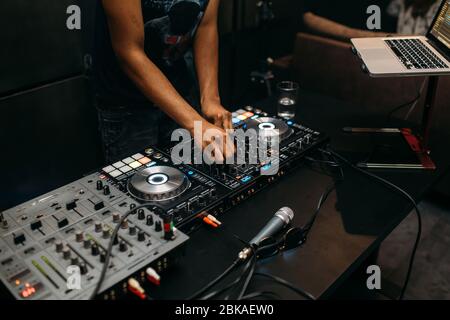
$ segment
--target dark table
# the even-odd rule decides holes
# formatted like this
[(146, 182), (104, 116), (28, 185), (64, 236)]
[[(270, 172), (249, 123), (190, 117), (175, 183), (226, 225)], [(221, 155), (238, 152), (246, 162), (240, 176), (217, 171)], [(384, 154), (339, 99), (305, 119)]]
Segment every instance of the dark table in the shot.
[[(411, 211), (412, 205), (402, 197), (384, 186), (345, 166), (345, 179), (330, 196), (322, 209), (306, 243), (301, 247), (258, 263), (258, 270), (282, 277), (319, 298), (329, 297), (361, 264), (364, 260), (377, 250), (380, 244)], [(251, 239), (267, 222), (280, 207), (289, 206), (296, 212), (293, 225), (301, 226), (307, 222), (313, 213), (320, 196), (332, 182), (332, 178), (305, 166), (298, 169), (222, 216), (223, 228), (212, 230), (206, 226), (192, 234), (182, 261), (164, 275), (163, 284), (155, 294), (166, 299), (185, 299), (218, 275), (233, 261), (243, 246), (233, 235), (234, 234), (245, 240)], [(386, 116), (368, 114), (363, 110), (333, 99), (303, 92), (296, 120), (329, 134), (333, 149), (350, 156), (353, 151), (367, 149), (368, 145), (367, 137), (343, 134), (341, 128), (345, 126), (386, 126)], [(403, 188), (419, 201), (447, 170), (450, 162), (437, 134), (431, 144), (438, 169), (434, 171), (376, 171), (376, 173)], [(282, 298), (293, 299), (300, 298), (270, 281), (254, 279), (250, 290), (269, 289), (278, 293)], [(276, 105), (269, 100), (253, 105), (273, 113)], [(411, 246), (403, 249), (410, 251), (415, 240), (411, 238)]]

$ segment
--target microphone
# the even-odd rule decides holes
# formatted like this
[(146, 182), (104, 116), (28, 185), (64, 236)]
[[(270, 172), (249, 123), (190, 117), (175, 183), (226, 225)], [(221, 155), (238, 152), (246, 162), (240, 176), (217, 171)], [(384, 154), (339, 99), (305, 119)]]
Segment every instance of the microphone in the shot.
[[(274, 216), (260, 231), (249, 243), (253, 246), (258, 246), (261, 241), (266, 238), (273, 236), (285, 227), (290, 224), (294, 217), (294, 213), (292, 209), (288, 207), (283, 207), (276, 212)], [(244, 248), (239, 254), (239, 258), (244, 261), (251, 253), (251, 248)]]

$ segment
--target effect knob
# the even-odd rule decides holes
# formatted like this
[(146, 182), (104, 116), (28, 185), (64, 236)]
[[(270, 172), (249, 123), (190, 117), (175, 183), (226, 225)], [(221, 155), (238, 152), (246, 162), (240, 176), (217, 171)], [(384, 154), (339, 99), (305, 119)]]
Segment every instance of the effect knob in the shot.
[(100, 261), (101, 263), (105, 263), (106, 259), (106, 253), (104, 252), (103, 251), (100, 255)]
[(84, 235), (82, 231), (78, 230), (75, 235), (76, 242), (80, 243), (83, 242), (84, 238)]
[(144, 220), (145, 218), (145, 213), (144, 209), (140, 209), (137, 211), (138, 215), (138, 220)]
[(158, 232), (162, 231), (162, 225), (161, 220), (160, 222), (159, 220), (155, 222), (155, 231)]
[(55, 248), (56, 252), (58, 252), (59, 253), (63, 251), (63, 247), (64, 247), (62, 242), (61, 240), (57, 240), (55, 243)]
[(70, 247), (65, 246), (62, 251), (64, 261), (65, 260), (69, 260), (71, 257), (71, 252), (69, 248)]
[(144, 231), (143, 232), (142, 230), (138, 232), (138, 236), (137, 238), (139, 242), (141, 242), (145, 241), (145, 237), (146, 239)]
[(94, 229), (96, 233), (98, 233), (102, 232), (103, 228), (102, 223), (100, 221), (96, 221), (95, 224), (95, 225)]
[(104, 228), (103, 226), (102, 235), (104, 239), (108, 239), (110, 236), (110, 230), (109, 228), (105, 226)]
[(116, 234), (116, 238), (115, 236), (113, 240), (113, 244), (114, 246), (118, 244), (119, 244), (119, 239), (117, 235)]
[(152, 226), (154, 223), (153, 215), (152, 214), (148, 214), (146, 218), (146, 225), (148, 226)]
[(84, 275), (88, 273), (88, 269), (86, 264), (85, 262), (81, 262), (79, 266), (81, 275)]
[(89, 249), (91, 246), (91, 240), (87, 239), (85, 239), (83, 243), (83, 247), (86, 249)]
[(130, 226), (129, 230), (129, 234), (131, 235), (135, 235), (137, 230), (135, 226)]
[(111, 192), (110, 191), (110, 187), (107, 185), (106, 184), (103, 188), (103, 194), (107, 196), (108, 194), (109, 196)]
[[(130, 210), (134, 210), (136, 208), (136, 204), (132, 204), (134, 203), (130, 204), (129, 208)], [(136, 214), (136, 211), (133, 211), (132, 213), (133, 215)]]
[(129, 227), (128, 223), (128, 219), (124, 219), (122, 222), (121, 227), (123, 229), (127, 229)]
[(99, 179), (96, 183), (96, 188), (99, 192), (100, 191), (103, 189), (103, 182), (100, 180)]
[(97, 244), (92, 244), (91, 249), (91, 253), (94, 257), (95, 256), (99, 255), (100, 252)]
[(71, 265), (76, 266), (80, 265), (79, 264), (79, 260), (78, 256), (74, 256), (76, 257), (72, 257), (71, 261)]
[(112, 215), (113, 222), (115, 223), (119, 223), (119, 222), (121, 218), (120, 213), (116, 212), (115, 211)]
[(121, 241), (119, 245), (119, 251), (122, 252), (126, 252), (128, 249), (128, 247), (126, 243), (127, 242)]

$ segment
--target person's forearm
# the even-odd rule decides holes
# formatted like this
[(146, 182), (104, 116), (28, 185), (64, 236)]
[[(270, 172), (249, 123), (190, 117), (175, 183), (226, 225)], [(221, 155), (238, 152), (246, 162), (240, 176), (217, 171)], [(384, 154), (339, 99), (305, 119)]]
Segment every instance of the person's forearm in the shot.
[(202, 105), (206, 104), (211, 101), (220, 102), (220, 99), (218, 83), (218, 70), (219, 56), (218, 49), (219, 43), (217, 26), (214, 22), (205, 26), (200, 26), (195, 37), (194, 48), (194, 53), (196, 69), (200, 88), (200, 96)]
[(383, 36), (386, 34), (381, 33), (363, 30), (354, 29), (344, 25), (325, 18), (321, 17), (309, 12), (309, 13), (304, 14), (304, 22), (307, 27), (311, 30), (317, 33), (330, 36), (337, 39), (342, 40), (348, 40), (352, 38), (365, 37)]
[(164, 112), (181, 126), (191, 131), (194, 129), (194, 121), (202, 121), (201, 117), (183, 98), (176, 90), (165, 76), (160, 70), (145, 54), (140, 48), (133, 50), (129, 50), (120, 58), (121, 64), (124, 71), (144, 94), (150, 100)]

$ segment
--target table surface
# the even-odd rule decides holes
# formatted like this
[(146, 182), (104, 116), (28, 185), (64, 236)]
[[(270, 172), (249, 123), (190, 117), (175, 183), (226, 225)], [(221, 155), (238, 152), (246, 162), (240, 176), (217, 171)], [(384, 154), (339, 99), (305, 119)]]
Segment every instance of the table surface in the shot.
[[(280, 276), (307, 291), (317, 298), (326, 298), (364, 261), (408, 214), (412, 208), (410, 203), (386, 187), (347, 167), (344, 171), (345, 179), (330, 196), (322, 209), (306, 243), (301, 247), (259, 262), (257, 270)], [(206, 226), (191, 235), (183, 260), (164, 275), (163, 284), (155, 294), (166, 299), (185, 299), (218, 275), (234, 260), (243, 246), (233, 235), (245, 240), (251, 239), (267, 222), (280, 207), (289, 206), (295, 211), (294, 226), (302, 226), (309, 220), (321, 195), (332, 182), (332, 178), (305, 166), (298, 169), (239, 205), (222, 216), (223, 227), (214, 230)], [(362, 110), (333, 99), (304, 92), (301, 96), (296, 120), (330, 134), (332, 148), (344, 154), (367, 147), (367, 137), (344, 134), (340, 128), (347, 126), (386, 126), (386, 117), (367, 114)], [(450, 162), (437, 141), (432, 140), (431, 147), (435, 149), (433, 155), (438, 167), (437, 171), (375, 171), (380, 175), (408, 191), (416, 200), (420, 200), (445, 172)], [(269, 288), (285, 299), (295, 299), (299, 297), (271, 282), (256, 279), (251, 285), (251, 289)], [(273, 113), (275, 105), (268, 100), (254, 106)], [(404, 250), (411, 250), (414, 241), (412, 237), (410, 246)]]

